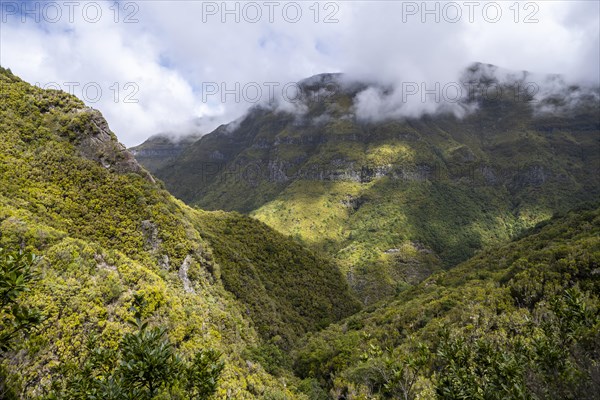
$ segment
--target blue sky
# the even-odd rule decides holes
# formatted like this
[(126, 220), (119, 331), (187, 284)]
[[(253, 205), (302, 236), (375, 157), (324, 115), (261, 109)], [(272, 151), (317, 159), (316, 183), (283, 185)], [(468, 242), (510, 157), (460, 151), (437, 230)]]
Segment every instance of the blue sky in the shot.
[[(102, 1), (13, 2), (2, 0), (0, 28), (0, 64), (32, 83), (69, 90), (93, 107), (101, 110), (122, 142), (131, 147), (158, 132), (186, 133), (198, 130), (204, 132), (240, 116), (253, 104), (242, 95), (238, 102), (233, 94), (222, 96), (221, 89), (232, 91), (260, 87), (266, 96), (268, 86), (276, 82), (280, 87), (318, 73), (343, 71), (353, 76), (394, 85), (404, 81), (447, 83), (458, 78), (458, 73), (472, 61), (491, 63), (510, 69), (563, 74), (571, 81), (599, 82), (599, 6), (597, 1), (479, 2), (473, 9), (465, 2), (426, 2), (419, 2), (383, 1), (264, 2), (140, 1)], [(207, 96), (202, 89), (213, 88), (216, 83), (220, 92)]]

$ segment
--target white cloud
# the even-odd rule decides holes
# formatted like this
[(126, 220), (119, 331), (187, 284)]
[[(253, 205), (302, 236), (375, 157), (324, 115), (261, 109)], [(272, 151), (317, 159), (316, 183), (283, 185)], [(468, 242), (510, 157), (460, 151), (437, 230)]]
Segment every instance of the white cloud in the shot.
[[(429, 88), (437, 82), (446, 83), (456, 80), (460, 70), (473, 61), (494, 63), (510, 69), (563, 73), (572, 80), (600, 81), (598, 1), (528, 2), (539, 9), (525, 9), (525, 2), (519, 2), (519, 23), (514, 22), (513, 2), (495, 2), (502, 8), (502, 18), (496, 24), (486, 21), (481, 11), (488, 2), (481, 2), (474, 14), (474, 23), (469, 22), (465, 2), (457, 1), (463, 14), (457, 23), (450, 23), (441, 18), (438, 24), (430, 13), (423, 24), (420, 14), (405, 13), (415, 6), (422, 8), (423, 2), (320, 2), (318, 17), (312, 2), (281, 2), (273, 10), (273, 23), (269, 22), (269, 9), (262, 0), (255, 3), (262, 14), (261, 22), (251, 23), (246, 20), (256, 15), (248, 2), (228, 2), (228, 8), (239, 7), (240, 21), (236, 23), (232, 14), (224, 15), (226, 22), (221, 21), (221, 12), (209, 16), (205, 11), (222, 7), (223, 2), (179, 1), (122, 2), (118, 24), (114, 20), (113, 2), (100, 2), (103, 16), (98, 23), (87, 23), (80, 13), (86, 2), (75, 11), (73, 24), (69, 22), (66, 6), (61, 1), (63, 16), (57, 23), (36, 23), (31, 15), (23, 24), (18, 16), (12, 16), (7, 5), (21, 3), (2, 2), (3, 19), (0, 28), (0, 63), (30, 82), (79, 82), (81, 86), (95, 81), (102, 89), (102, 99), (90, 105), (101, 110), (120, 139), (129, 146), (139, 143), (152, 134), (163, 131), (190, 131), (196, 118), (203, 118), (205, 130), (238, 117), (252, 104), (229, 94), (224, 104), (219, 93), (209, 96), (201, 91), (213, 82), (231, 89), (254, 82), (266, 89), (265, 83), (279, 82), (279, 92), (285, 83), (294, 82), (316, 73), (344, 71), (356, 76), (391, 85), (397, 89), (388, 97), (372, 92), (364, 93), (359, 101), (375, 114), (396, 111), (402, 82), (425, 83)], [(139, 103), (125, 103), (125, 98), (135, 87), (124, 85), (131, 81), (140, 89), (133, 98)], [(430, 106), (419, 101), (404, 110), (419, 113)], [(302, 15), (297, 23), (288, 22), (294, 15), (294, 4), (301, 5)], [(525, 24), (522, 19), (533, 11), (539, 23)], [(135, 10), (136, 23), (123, 23), (124, 17)], [(447, 1), (437, 6), (441, 10), (452, 10)], [(331, 13), (338, 23), (323, 23)], [(120, 100), (115, 103), (114, 94), (118, 86)], [(429, 9), (436, 7), (435, 2), (426, 2)]]

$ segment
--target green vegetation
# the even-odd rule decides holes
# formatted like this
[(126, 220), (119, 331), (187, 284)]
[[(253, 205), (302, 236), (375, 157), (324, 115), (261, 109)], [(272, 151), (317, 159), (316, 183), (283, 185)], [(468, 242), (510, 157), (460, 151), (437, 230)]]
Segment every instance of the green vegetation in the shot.
[[(90, 338), (88, 345), (89, 352), (86, 358), (79, 363), (72, 363), (63, 366), (64, 371), (61, 375), (64, 379), (57, 379), (52, 382), (52, 391), (47, 399), (103, 399), (107, 400), (168, 398), (173, 399), (208, 399), (216, 392), (219, 377), (224, 367), (224, 363), (219, 361), (220, 353), (210, 350), (201, 350), (187, 362), (177, 353), (172, 343), (167, 340), (165, 327), (148, 328), (148, 322), (142, 322), (140, 313), (136, 313), (136, 319), (130, 321), (136, 332), (124, 334), (117, 352), (113, 349), (95, 347), (95, 337)], [(144, 299), (138, 298), (138, 304)]]
[[(19, 398), (47, 397), (55, 393), (66, 396), (73, 369), (90, 368), (111, 391), (127, 376), (119, 361), (132, 360), (133, 354), (125, 350), (136, 340), (167, 351), (162, 355), (177, 354), (186, 366), (176, 380), (165, 382), (154, 388), (129, 382), (143, 392), (149, 390), (164, 398), (166, 392), (184, 388), (188, 381), (216, 363), (215, 354), (220, 353), (224, 364), (214, 397), (243, 399), (262, 398), (304, 398), (295, 391), (297, 381), (289, 370), (272, 377), (252, 354), (251, 350), (270, 345), (250, 296), (231, 294), (224, 283), (244, 279), (243, 271), (230, 264), (222, 269), (219, 260), (233, 250), (225, 238), (216, 237), (220, 228), (207, 226), (213, 219), (176, 200), (142, 169), (117, 141), (100, 114), (66, 93), (33, 87), (4, 69), (0, 71), (0, 248), (23, 249), (24, 254), (35, 253), (41, 257), (35, 265), (37, 280), (27, 282), (27, 296), (14, 297), (20, 310), (37, 310), (45, 319), (32, 330), (22, 331), (3, 355), (0, 365), (3, 389)], [(288, 285), (288, 291), (325, 293), (332, 287), (340, 290), (329, 296), (324, 307), (285, 302), (281, 292), (269, 296), (278, 306), (273, 318), (303, 328), (302, 332), (320, 328), (354, 311), (356, 304), (339, 275), (314, 275), (308, 289), (293, 286), (304, 282), (284, 280), (286, 267), (302, 268), (301, 262), (313, 262), (305, 267), (313, 272), (318, 261), (332, 264), (261, 224), (250, 220), (242, 222), (260, 236), (245, 238), (260, 257), (248, 256), (252, 267), (261, 272), (264, 282)], [(131, 306), (142, 296), (146, 303), (139, 311), (148, 328), (141, 330), (127, 323), (135, 317)], [(2, 334), (16, 317), (10, 305), (2, 308)], [(19, 287), (26, 282), (10, 276), (2, 282), (7, 296), (13, 296), (8, 285)], [(211, 382), (206, 382), (201, 386), (184, 389), (202, 396), (211, 390)], [(260, 247), (271, 243), (279, 249), (293, 248), (295, 253), (275, 254), (272, 248)], [(288, 344), (301, 335), (288, 330), (281, 334)], [(7, 264), (9, 253), (2, 253), (3, 269)], [(111, 353), (112, 360), (97, 359)], [(110, 369), (104, 368), (104, 361), (112, 363)], [(277, 274), (272, 278), (268, 275), (271, 268)], [(20, 266), (30, 263), (24, 258)]]
[[(17, 341), (21, 341), (33, 328), (41, 322), (43, 318), (38, 310), (25, 305), (22, 298), (29, 289), (30, 284), (36, 279), (32, 269), (38, 260), (34, 254), (21, 251), (9, 251), (0, 247), (0, 361), (4, 361), (7, 352), (14, 348)], [(7, 399), (17, 398), (17, 394), (14, 389), (14, 381), (3, 364), (0, 364), (0, 398)]]
[(596, 399), (600, 389), (600, 306), (598, 270), (600, 263), (600, 208), (577, 211), (540, 225), (519, 240), (484, 252), (451, 270), (434, 274), (421, 283), (376, 308), (371, 307), (321, 332), (309, 335), (294, 357), (294, 369), (301, 377), (318, 382), (333, 398), (374, 399), (396, 398), (491, 399)]
[[(533, 101), (522, 93), (516, 97), (514, 86), (507, 85), (498, 97), (491, 95), (477, 100), (477, 111), (461, 119), (442, 114), (401, 121), (363, 122), (353, 117), (352, 99), (365, 85), (336, 85), (335, 76), (325, 75), (303, 85), (307, 109), (303, 116), (257, 108), (250, 111), (244, 120), (218, 129), (190, 145), (179, 155), (154, 172), (174, 195), (189, 203), (205, 209), (244, 212), (312, 248), (335, 258), (362, 303), (371, 304), (391, 296), (440, 269), (446, 269), (468, 259), (480, 249), (506, 242), (527, 228), (600, 195), (600, 128), (598, 99), (590, 97), (573, 108), (546, 115), (536, 113)], [(478, 78), (476, 64), (470, 71), (486, 91), (496, 83), (493, 77)], [(310, 96), (332, 87), (336, 89), (316, 100)]]
[[(270, 341), (285, 349), (289, 349), (291, 345), (306, 333), (323, 328), (335, 321), (355, 313), (360, 307), (357, 301), (353, 301), (347, 285), (337, 266), (327, 258), (306, 250), (302, 246), (279, 235), (274, 235), (271, 228), (248, 217), (235, 213), (211, 212), (199, 212), (201, 236), (206, 239), (214, 250), (213, 255), (220, 266), (221, 278), (225, 287), (246, 305), (247, 311), (255, 323), (258, 331), (265, 340)], [(320, 291), (314, 290), (319, 281)]]
[[(65, 93), (34, 88), (4, 69), (0, 71), (0, 397), (8, 399), (435, 399), (596, 399), (600, 389), (600, 209), (595, 205), (551, 217), (554, 212), (598, 195), (598, 181), (577, 158), (597, 164), (597, 123), (585, 113), (580, 118), (532, 119), (528, 107), (487, 104), (479, 117), (486, 131), (469, 137), (476, 121), (467, 121), (461, 134), (458, 121), (445, 118), (370, 126), (338, 118), (322, 127), (324, 133), (337, 137), (315, 156), (320, 165), (342, 165), (336, 174), (349, 176), (347, 159), (361, 166), (362, 179), (298, 179), (291, 181), (247, 181), (247, 196), (231, 198), (264, 222), (236, 213), (196, 210), (175, 199), (132, 159), (110, 131), (101, 115)], [(288, 161), (303, 154), (296, 146), (316, 146), (318, 129), (281, 121), (279, 115), (263, 112), (238, 131), (252, 155), (270, 153), (264, 145), (275, 131), (282, 146), (273, 150)], [(472, 154), (501, 166), (528, 159), (533, 148), (542, 154), (516, 178), (493, 185), (474, 185), (455, 173), (450, 164)], [(423, 163), (434, 156), (443, 161), (442, 180), (378, 176), (375, 169), (387, 162), (403, 168), (405, 162)], [(316, 117), (326, 110), (339, 118), (351, 105), (349, 93), (339, 93), (308, 113)], [(226, 190), (205, 196), (229, 196), (235, 184), (233, 175), (214, 184)], [(239, 151), (234, 139), (220, 152), (227, 158)], [(561, 132), (545, 138), (541, 126), (560, 126)], [(192, 146), (221, 141), (220, 135), (210, 135)], [(369, 306), (361, 310), (347, 281)], [(499, 106), (516, 122), (497, 120)], [(347, 136), (366, 134), (382, 139), (360, 141)], [(489, 171), (480, 168), (475, 174), (483, 180)], [(310, 166), (288, 164), (299, 171)]]
[(0, 247), (0, 354), (10, 350), (16, 339), (31, 330), (33, 327), (41, 322), (42, 318), (38, 310), (23, 305), (22, 297), (31, 289), (29, 287), (35, 278), (32, 268), (38, 260), (34, 254), (21, 251), (8, 251)]

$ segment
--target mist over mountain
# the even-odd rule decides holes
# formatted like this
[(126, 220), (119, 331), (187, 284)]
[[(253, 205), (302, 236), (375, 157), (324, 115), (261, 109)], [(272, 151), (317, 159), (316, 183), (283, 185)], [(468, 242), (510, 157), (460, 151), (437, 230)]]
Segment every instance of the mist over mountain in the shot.
[(397, 87), (340, 74), (320, 74), (301, 81), (295, 101), (275, 101), (252, 108), (246, 115), (203, 136), (195, 120), (187, 135), (159, 134), (130, 152), (118, 140), (101, 113), (64, 91), (39, 89), (0, 67), (0, 397), (10, 399), (181, 398), (289, 399), (500, 398), (597, 399), (600, 319), (599, 279), (600, 109), (597, 88), (567, 84), (560, 76), (544, 76), (539, 90), (529, 85), (530, 74), (507, 72), (490, 65), (474, 64), (464, 71), (466, 95), (451, 101), (416, 104), (398, 102)]
[[(129, 147), (140, 144), (152, 134), (181, 129), (182, 122), (213, 117), (223, 124), (240, 117), (255, 103), (230, 96), (223, 102), (221, 88), (235, 90), (236, 85), (278, 83), (282, 86), (322, 72), (343, 72), (361, 81), (374, 81), (401, 89), (404, 82), (426, 83), (428, 87), (457, 80), (469, 62), (478, 61), (500, 65), (512, 70), (524, 69), (545, 74), (563, 74), (570, 84), (600, 84), (599, 5), (597, 1), (572, 0), (540, 2), (464, 2), (438, 1), (434, 3), (405, 1), (389, 2), (338, 2), (236, 3), (228, 6), (217, 2), (182, 2), (154, 1), (81, 4), (5, 2), (2, 8), (2, 62), (28, 82), (71, 92), (93, 107), (101, 109), (112, 127), (120, 133), (120, 140)], [(397, 98), (391, 97), (390, 111), (397, 112)], [(90, 90), (86, 84), (102, 90), (101, 96)], [(219, 94), (208, 95), (215, 86), (219, 87)], [(30, 51), (23, 52), (23, 42)]]
[(153, 139), (133, 150), (174, 195), (201, 208), (241, 211), (250, 215), (320, 251), (328, 253), (339, 261), (349, 282), (362, 301), (368, 304), (389, 296), (441, 268), (448, 268), (472, 256), (478, 250), (507, 240), (557, 212), (563, 212), (600, 195), (600, 100), (598, 88), (569, 85), (563, 78), (502, 69), (477, 62), (463, 71), (462, 78), (454, 84), (463, 91), (460, 98), (444, 99), (442, 91), (422, 92), (420, 86), (410, 86), (413, 103), (393, 86), (358, 81), (343, 74), (320, 74), (299, 82), (300, 92), (286, 109), (280, 102), (254, 108), (244, 117), (180, 148), (179, 154), (164, 159), (160, 168), (151, 168), (156, 159), (147, 156), (148, 151), (161, 145)]
[[(535, 72), (511, 70), (493, 65), (476, 62), (456, 73), (449, 75), (446, 80), (418, 80), (419, 75), (413, 76), (409, 74), (396, 79), (368, 77), (355, 74), (335, 73), (324, 73), (294, 82), (287, 82), (284, 90), (277, 90), (282, 84), (272, 82), (273, 86), (257, 87), (256, 105), (234, 121), (225, 124), (231, 131), (250, 113), (257, 109), (265, 109), (302, 116), (310, 110), (310, 103), (319, 103), (336, 94), (344, 93), (351, 97), (353, 105), (345, 117), (354, 118), (362, 122), (378, 122), (443, 114), (450, 114), (460, 119), (476, 111), (482, 98), (492, 100), (503, 97), (513, 97), (515, 101), (528, 103), (537, 115), (546, 114), (567, 114), (581, 103), (594, 104), (600, 96), (600, 86), (581, 79), (577, 81), (559, 74), (546, 74)], [(208, 132), (204, 129), (219, 120), (214, 117), (195, 121), (196, 133), (188, 134), (186, 129), (174, 130), (167, 135), (174, 139), (182, 136), (187, 141)], [(324, 112), (314, 123), (321, 122), (331, 116)], [(245, 95), (236, 94), (240, 99), (245, 99)], [(224, 100), (228, 97), (217, 91)]]
[(206, 1), (1, 1), (0, 9), (0, 400), (600, 400), (600, 1)]

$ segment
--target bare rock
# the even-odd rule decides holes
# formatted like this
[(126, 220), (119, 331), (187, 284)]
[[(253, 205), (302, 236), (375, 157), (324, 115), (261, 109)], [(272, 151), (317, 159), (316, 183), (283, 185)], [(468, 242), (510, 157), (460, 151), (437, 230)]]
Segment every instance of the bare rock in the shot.
[(101, 164), (104, 168), (112, 170), (118, 173), (134, 173), (139, 175), (151, 183), (155, 183), (154, 178), (136, 161), (134, 157), (117, 139), (113, 132), (110, 131), (108, 124), (100, 112), (91, 108), (87, 108), (76, 111), (82, 113), (89, 115), (89, 121), (86, 125), (85, 131), (80, 133), (78, 144), (78, 150), (83, 157)]

